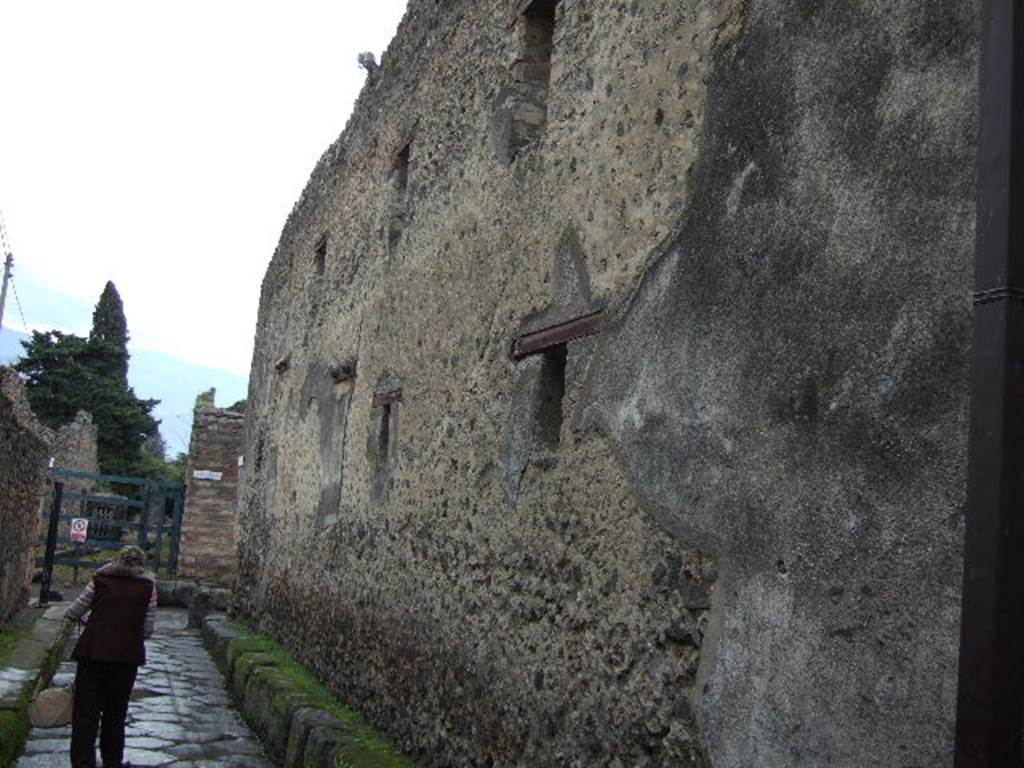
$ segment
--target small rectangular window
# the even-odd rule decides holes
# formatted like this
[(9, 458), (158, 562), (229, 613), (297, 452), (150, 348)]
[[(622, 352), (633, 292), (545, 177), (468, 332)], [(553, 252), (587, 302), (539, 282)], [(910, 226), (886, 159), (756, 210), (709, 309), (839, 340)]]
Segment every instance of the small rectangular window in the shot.
[(397, 155), (394, 162), (392, 174), (397, 188), (403, 192), (408, 188), (409, 168), (411, 156), (411, 142), (408, 142), (400, 151)]
[(534, 0), (524, 6), (517, 24), (519, 32), (519, 55), (514, 65), (512, 75), (511, 96), (507, 104), (510, 121), (508, 136), (508, 158), (513, 158), (525, 147), (538, 140), (543, 133), (547, 122), (549, 89), (550, 85), (558, 0)]
[(546, 92), (550, 83), (551, 63), (553, 48), (557, 0), (534, 0), (525, 10), (523, 16), (522, 41), (522, 60), (523, 65), (519, 74), (521, 81), (531, 84), (541, 92), (546, 102)]
[(314, 250), (314, 264), (315, 272), (318, 276), (324, 274), (326, 261), (328, 237), (325, 233), (318, 241)]
[(371, 430), (369, 435), (368, 448), (371, 470), (370, 498), (375, 502), (381, 501), (387, 494), (397, 457), (395, 450), (397, 442), (399, 407), (402, 397), (401, 388), (375, 393), (372, 402)]
[(553, 450), (558, 449), (563, 418), (563, 402), (566, 384), (567, 346), (561, 345), (549, 349), (542, 353), (542, 363), (536, 408), (535, 435), (539, 444)]
[(389, 459), (391, 431), (392, 403), (385, 403), (382, 408), (378, 437), (378, 446), (380, 462), (385, 465)]

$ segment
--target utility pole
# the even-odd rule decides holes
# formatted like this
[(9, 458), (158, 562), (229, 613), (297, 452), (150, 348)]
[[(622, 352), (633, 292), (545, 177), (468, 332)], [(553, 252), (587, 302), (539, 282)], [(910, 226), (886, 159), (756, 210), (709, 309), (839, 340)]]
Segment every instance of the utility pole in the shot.
[(11, 276), (13, 261), (13, 256), (9, 251), (5, 255), (4, 270), (3, 274), (2, 287), (0, 287), (0, 330), (3, 326), (2, 323), (6, 298), (9, 280)]
[(1024, 712), (1024, 486), (1024, 242), (1024, 143), (1020, 139), (1024, 116), (1024, 4), (1012, 0), (983, 0), (980, 93), (979, 177), (974, 278), (971, 405), (957, 720), (954, 768), (1018, 768), (1022, 764), (1021, 725)]
[(2, 329), (2, 323), (7, 292), (11, 276), (13, 264), (13, 256), (8, 242), (2, 214), (0, 214), (0, 252), (2, 252), (4, 257), (4, 267), (2, 283), (0, 286), (0, 329)]

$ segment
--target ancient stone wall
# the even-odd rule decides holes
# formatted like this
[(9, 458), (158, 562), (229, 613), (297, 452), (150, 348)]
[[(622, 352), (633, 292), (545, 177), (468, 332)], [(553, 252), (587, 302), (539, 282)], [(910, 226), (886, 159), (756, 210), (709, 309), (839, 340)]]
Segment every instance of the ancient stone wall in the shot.
[(36, 421), (25, 398), (23, 386), (15, 371), (0, 366), (0, 532), (0, 614), (0, 630), (16, 611), (23, 607), (27, 602), (35, 544), (39, 535), (40, 492), (43, 485), (50, 453), (45, 430)]
[[(0, 537), (0, 626), (25, 603), (34, 566), (35, 548), (40, 535), (42, 515), (52, 502), (52, 487), (48, 481), (47, 469), (52, 460), (53, 466), (83, 472), (96, 473), (96, 428), (89, 413), (79, 412), (74, 421), (55, 430), (42, 426), (31, 411), (21, 379), (12, 369), (0, 366), (0, 529), (3, 533)], [(83, 492), (93, 488), (93, 481), (84, 479), (65, 479), (65, 492)]]
[[(55, 467), (79, 472), (98, 473), (97, 447), (97, 428), (88, 412), (80, 411), (73, 421), (55, 430), (50, 430), (52, 456)], [(95, 481), (83, 479), (68, 479), (65, 486), (88, 492), (95, 485)]]
[(242, 440), (245, 414), (215, 407), (211, 397), (197, 401), (191, 435), (178, 566), (178, 576), (206, 584), (231, 586), (236, 572), (236, 536), (239, 463), (243, 454)]
[(235, 608), (277, 637), (410, 750), (434, 765), (661, 766), (951, 765), (966, 447), (978, 13), (975, 1), (806, 3), (795, 0), (647, 0), (640, 2), (413, 0), (380, 69), (371, 75), (344, 134), (323, 156), (286, 225), (264, 281), (251, 379)]

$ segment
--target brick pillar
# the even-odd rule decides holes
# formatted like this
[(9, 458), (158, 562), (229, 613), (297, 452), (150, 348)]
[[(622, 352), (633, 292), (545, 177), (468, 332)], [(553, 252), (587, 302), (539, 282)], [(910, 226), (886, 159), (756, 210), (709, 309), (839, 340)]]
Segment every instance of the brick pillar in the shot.
[(183, 522), (177, 574), (182, 578), (225, 587), (230, 587), (236, 571), (236, 528), (239, 458), (243, 452), (244, 413), (213, 407), (212, 398), (200, 397), (195, 408), (187, 472)]

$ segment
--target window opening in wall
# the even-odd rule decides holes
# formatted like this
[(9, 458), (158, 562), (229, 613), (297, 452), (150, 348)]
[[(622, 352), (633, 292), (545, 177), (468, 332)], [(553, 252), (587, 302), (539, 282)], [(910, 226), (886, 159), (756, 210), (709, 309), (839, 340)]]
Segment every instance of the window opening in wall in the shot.
[(377, 502), (386, 497), (397, 456), (394, 449), (397, 442), (399, 407), (402, 397), (402, 389), (393, 389), (376, 393), (373, 398), (372, 407), (376, 416), (376, 421), (371, 423), (371, 430), (368, 435), (368, 450), (372, 468), (370, 491), (371, 500)]
[(379, 466), (386, 467), (390, 456), (390, 449), (395, 430), (395, 420), (397, 409), (397, 405), (403, 397), (400, 389), (376, 394), (373, 399), (372, 407), (380, 409), (380, 419), (378, 423), (376, 452)]
[(403, 192), (407, 189), (408, 183), (410, 159), (411, 155), (411, 142), (408, 142), (401, 150), (396, 157), (394, 162), (392, 174), (398, 190)]
[(328, 238), (326, 234), (320, 238), (315, 247), (314, 254), (314, 267), (317, 275), (322, 275), (325, 270)]
[(539, 444), (555, 450), (559, 445), (563, 416), (562, 412), (566, 381), (567, 346), (563, 344), (545, 350), (542, 354), (542, 361), (538, 387), (538, 395), (536, 409), (535, 435)]
[(378, 436), (378, 446), (380, 461), (382, 464), (386, 464), (389, 458), (389, 450), (391, 433), (392, 403), (383, 404)]
[(513, 69), (513, 79), (511, 107), (511, 123), (509, 137), (509, 156), (513, 159), (520, 150), (540, 137), (547, 123), (548, 101), (558, 0), (534, 0), (525, 7), (519, 20), (520, 40), (520, 53)]
[(554, 38), (556, 7), (559, 0), (535, 0), (526, 7), (523, 16), (523, 64), (520, 74), (520, 80), (531, 84), (544, 91), (545, 98), (550, 81), (551, 65)]

